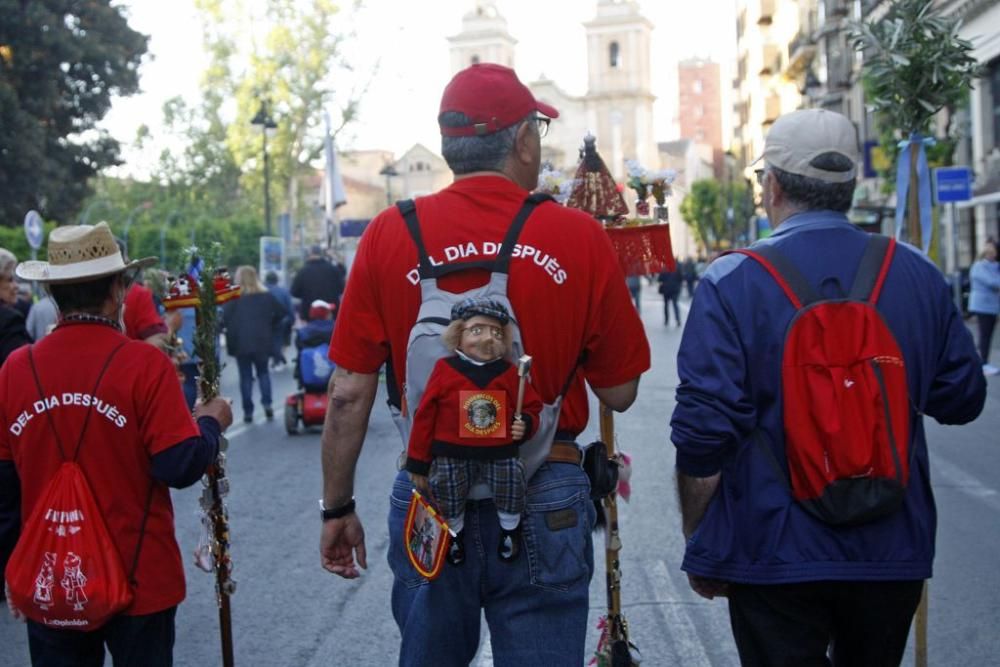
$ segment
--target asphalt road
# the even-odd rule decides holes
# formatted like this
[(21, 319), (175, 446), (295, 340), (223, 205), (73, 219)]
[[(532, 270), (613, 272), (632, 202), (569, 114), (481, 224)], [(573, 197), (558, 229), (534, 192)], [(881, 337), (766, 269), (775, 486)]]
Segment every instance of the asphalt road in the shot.
[[(274, 376), (277, 419), (245, 426), (240, 422), (230, 431), (229, 470), (232, 491), (228, 499), (237, 590), (232, 602), (237, 666), (388, 666), (396, 664), (398, 634), (389, 609), (391, 575), (385, 561), (388, 495), (401, 445), (379, 395), (358, 470), (357, 507), (366, 528), (369, 568), (358, 581), (345, 581), (321, 571), (318, 554), (319, 521), (316, 501), (321, 492), (318, 431), (287, 437), (281, 419), (280, 400), (294, 389), (290, 369)], [(632, 500), (620, 505), (624, 607), (634, 641), (644, 656), (643, 665), (725, 666), (738, 664), (724, 601), (705, 601), (692, 594), (678, 565), (683, 550), (673, 478), (673, 452), (667, 428), (677, 382), (675, 357), (681, 329), (663, 326), (661, 302), (653, 287), (644, 286), (643, 315), (653, 350), (653, 370), (643, 378), (636, 405), (616, 422), (619, 446), (633, 456)], [(939, 512), (938, 545), (935, 576), (930, 585), (930, 665), (1000, 665), (996, 615), (1000, 590), (996, 555), (1000, 550), (1000, 463), (995, 434), (1000, 423), (1000, 376), (989, 379), (991, 393), (985, 414), (973, 425), (957, 428), (927, 424)], [(186, 561), (189, 595), (178, 611), (175, 666), (200, 667), (221, 664), (213, 577), (194, 568), (190, 556), (199, 538), (198, 486), (173, 493), (179, 538)], [(0, 610), (0, 665), (28, 665), (24, 629)], [(605, 603), (603, 552), (598, 538), (597, 568), (591, 588), (591, 648), (597, 644), (596, 624)], [(237, 398), (234, 363), (224, 373), (223, 393)], [(474, 666), (493, 665), (484, 623), (484, 640)], [(904, 664), (913, 664), (912, 640)], [(597, 437), (595, 420), (585, 439)]]

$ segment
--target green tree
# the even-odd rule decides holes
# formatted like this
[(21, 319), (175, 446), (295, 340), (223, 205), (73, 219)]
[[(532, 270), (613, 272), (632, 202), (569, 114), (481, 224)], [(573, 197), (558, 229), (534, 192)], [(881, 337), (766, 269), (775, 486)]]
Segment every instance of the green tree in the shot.
[[(959, 37), (960, 19), (946, 17), (933, 7), (935, 0), (895, 0), (882, 20), (853, 25), (852, 32), (854, 47), (864, 51), (863, 84), (867, 103), (874, 108), (882, 146), (896, 162), (899, 154), (897, 143), (913, 134), (930, 135), (936, 114), (946, 108), (950, 119), (957, 106), (965, 102), (973, 80), (978, 74), (978, 62), (971, 56), (972, 44)], [(920, 248), (922, 240), (919, 219), (917, 177), (917, 151), (912, 149), (909, 164), (910, 180), (907, 205), (909, 241)], [(951, 143), (947, 154), (941, 158), (950, 163), (955, 138), (945, 135), (944, 140)]]
[(721, 246), (722, 242), (727, 236), (725, 219), (721, 196), (721, 189), (719, 183), (713, 179), (701, 179), (693, 182), (689, 192), (682, 201), (680, 207), (680, 213), (682, 218), (693, 231), (699, 243), (707, 249), (712, 250), (718, 250)]
[(118, 163), (119, 145), (109, 134), (95, 127), (110, 108), (112, 96), (130, 95), (138, 91), (138, 67), (147, 47), (147, 38), (129, 27), (123, 9), (112, 5), (111, 0), (68, 2), (61, 0), (0, 0), (0, 224), (20, 225), (27, 210), (35, 208), (47, 218), (66, 222), (74, 216), (89, 193), (89, 179), (103, 168)]
[[(741, 180), (721, 181), (719, 198), (722, 215), (725, 220), (726, 235), (734, 248), (742, 238), (748, 234), (749, 221), (755, 214), (752, 194), (746, 181)], [(729, 216), (729, 209), (732, 209), (732, 217)]]
[(205, 38), (212, 61), (205, 80), (206, 94), (236, 101), (236, 116), (226, 128), (226, 143), (235, 163), (243, 175), (241, 182), (247, 192), (262, 193), (264, 185), (261, 139), (262, 128), (250, 122), (264, 103), (277, 125), (274, 135), (268, 139), (272, 185), (271, 199), (274, 211), (287, 210), (294, 219), (302, 208), (303, 198), (297, 187), (301, 179), (314, 168), (310, 164), (322, 154), (323, 111), (335, 103), (334, 132), (356, 120), (359, 101), (367, 84), (358, 89), (340, 90), (334, 97), (333, 80), (352, 69), (341, 52), (344, 41), (353, 37), (339, 6), (331, 0), (267, 0), (263, 21), (253, 24), (259, 35), (263, 25), (263, 34), (246, 61), (237, 46), (241, 17), (224, 10), (222, 0), (197, 0), (205, 21)]

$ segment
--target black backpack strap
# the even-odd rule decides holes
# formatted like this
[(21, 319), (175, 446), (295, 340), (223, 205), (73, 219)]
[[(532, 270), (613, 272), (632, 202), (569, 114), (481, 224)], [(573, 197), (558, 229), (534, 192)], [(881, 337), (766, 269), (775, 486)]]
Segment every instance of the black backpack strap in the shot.
[(535, 192), (528, 196), (509, 227), (496, 259), (496, 266), (493, 270), (497, 272), (508, 273), (513, 249), (528, 218), (538, 205), (547, 201), (555, 201), (549, 194)]
[(411, 199), (398, 201), (396, 206), (403, 218), (409, 233), (418, 251), (418, 269), (421, 280), (431, 277), (430, 271), (432, 267), (423, 241), (418, 219), (416, 213), (415, 202)]
[(553, 198), (545, 193), (533, 193), (527, 197), (510, 226), (495, 260), (483, 260), (445, 264), (437, 266), (432, 265), (423, 240), (413, 200), (399, 201), (396, 205), (405, 222), (410, 235), (418, 250), (418, 272), (421, 280), (431, 278), (439, 278), (455, 272), (473, 269), (480, 269), (493, 272), (507, 273), (512, 252), (527, 219), (538, 205)]
[(895, 250), (895, 239), (879, 234), (871, 234), (868, 241), (849, 294), (849, 299), (867, 301), (873, 305), (877, 302)]

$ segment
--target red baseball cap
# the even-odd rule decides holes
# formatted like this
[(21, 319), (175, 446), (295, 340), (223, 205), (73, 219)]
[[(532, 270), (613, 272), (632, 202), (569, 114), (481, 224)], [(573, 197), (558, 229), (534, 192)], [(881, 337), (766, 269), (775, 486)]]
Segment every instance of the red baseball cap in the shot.
[(308, 314), (310, 321), (320, 319), (324, 319), (330, 315), (336, 308), (336, 304), (317, 299), (311, 302)]
[(492, 63), (479, 63), (466, 68), (455, 75), (444, 91), (441, 102), (439, 115), (448, 112), (459, 112), (469, 117), (474, 123), (463, 127), (440, 127), (442, 135), (453, 137), (491, 134), (521, 121), (532, 111), (537, 111), (549, 118), (557, 118), (560, 114), (554, 107), (536, 100), (531, 92), (518, 78), (513, 69)]

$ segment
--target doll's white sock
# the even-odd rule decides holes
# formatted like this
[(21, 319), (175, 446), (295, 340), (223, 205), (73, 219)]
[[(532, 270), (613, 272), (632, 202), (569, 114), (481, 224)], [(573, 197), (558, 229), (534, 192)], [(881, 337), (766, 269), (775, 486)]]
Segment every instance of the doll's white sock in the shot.
[(447, 519), (448, 526), (450, 530), (453, 535), (457, 535), (463, 529), (464, 525), (464, 513), (455, 517)]
[(520, 514), (507, 513), (498, 511), (499, 522), (502, 528), (507, 531), (512, 531), (518, 527), (520, 520)]

